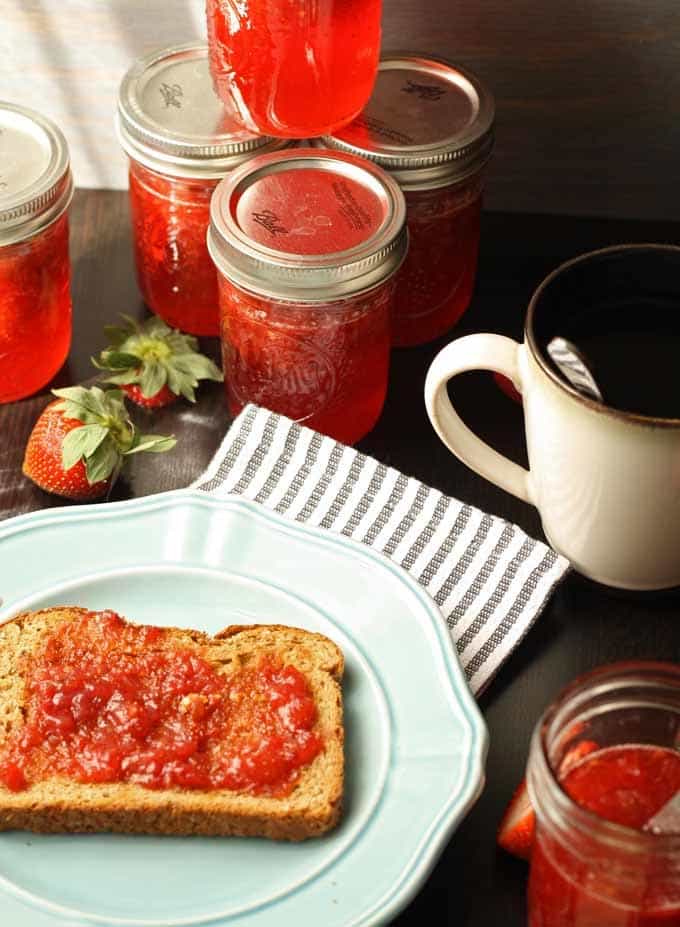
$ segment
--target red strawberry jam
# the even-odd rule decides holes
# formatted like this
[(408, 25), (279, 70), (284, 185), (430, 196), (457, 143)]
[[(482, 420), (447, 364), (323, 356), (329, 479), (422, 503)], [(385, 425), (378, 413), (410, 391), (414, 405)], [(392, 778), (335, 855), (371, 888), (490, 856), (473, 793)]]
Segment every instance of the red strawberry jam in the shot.
[(129, 175), (129, 190), (135, 260), (139, 285), (144, 301), (171, 326), (196, 335), (213, 336), (219, 334), (217, 281), (215, 269), (207, 250), (205, 238), (209, 220), (209, 203), (218, 180), (195, 180), (167, 177), (149, 170), (139, 163), (131, 160)]
[(393, 335), (394, 344), (398, 346), (412, 346), (433, 340), (453, 327), (467, 309), (472, 297), (475, 282), (479, 247), (482, 198), (482, 181), (478, 176), (474, 181), (433, 190), (405, 191), (410, 239), (409, 253), (397, 279)]
[[(539, 830), (533, 851), (529, 889), (530, 927), (680, 927), (679, 887), (680, 867), (663, 855), (652, 852), (641, 854), (638, 864), (630, 872), (612, 849), (610, 858), (600, 860), (602, 871), (592, 863), (593, 847), (583, 838), (575, 837), (569, 847)], [(640, 831), (680, 789), (680, 752), (651, 745), (627, 745), (601, 749), (587, 756), (568, 771), (561, 783), (563, 789), (578, 805), (605, 820)]]
[(480, 234), (480, 220), (485, 169), (493, 148), (494, 101), (489, 91), (476, 77), (443, 61), (420, 56), (392, 54), (381, 58), (376, 84), (367, 106), (353, 122), (322, 140), (330, 147), (358, 154), (377, 163), (397, 181), (405, 195), (410, 243), (408, 255), (397, 277), (392, 322), (392, 343), (403, 348), (428, 342), (448, 332), (468, 308), (475, 284)]
[(17, 400), (36, 392), (48, 383), (66, 360), (71, 340), (72, 312), (70, 288), (69, 231), (67, 212), (73, 192), (67, 144), (58, 127), (38, 113), (20, 106), (2, 102), (0, 106), (0, 403)]
[(348, 122), (356, 116), (369, 98), (376, 74), (380, 45), (381, 0), (275, 0), (246, 0), (237, 4), (226, 0), (207, 0), (207, 19), (211, 67), (217, 91), (226, 102), (235, 105), (244, 124), (249, 130), (278, 137), (301, 138), (318, 136)]
[(83, 783), (130, 782), (151, 789), (227, 789), (279, 796), (288, 795), (303, 768), (321, 752), (324, 740), (314, 728), (318, 716), (310, 687), (302, 673), (271, 655), (226, 675), (220, 673), (196, 649), (180, 648), (163, 628), (130, 625), (113, 612), (89, 612), (49, 633), (37, 656), (24, 669), (26, 684), (26, 721), (0, 752), (0, 783), (17, 792), (38, 781), (61, 776)]
[(140, 290), (146, 304), (172, 327), (199, 336), (219, 335), (217, 276), (206, 246), (210, 199), (219, 180), (250, 157), (251, 151), (282, 147), (284, 143), (243, 131), (232, 112), (214, 93), (208, 66), (208, 50), (205, 42), (193, 42), (157, 51), (135, 61), (121, 82), (118, 106), (120, 140), (130, 159), (129, 190), (135, 260)]
[(220, 282), (223, 364), (228, 373), (225, 381), (230, 412), (236, 416), (249, 401), (276, 411), (347, 444), (355, 443), (375, 425), (383, 408), (388, 380), (390, 341), (390, 311), (394, 290), (390, 282), (362, 297), (324, 304), (282, 303), (237, 289), (222, 276)]
[(64, 214), (46, 229), (26, 241), (0, 248), (0, 360), (2, 367), (0, 378), (0, 402), (9, 402), (35, 393), (51, 379), (65, 361), (71, 342), (72, 311), (70, 289), (69, 232), (67, 216)]
[(226, 394), (233, 414), (252, 401), (348, 444), (358, 441), (377, 423), (386, 395), (390, 349), (390, 316), (394, 292), (393, 279), (406, 254), (405, 202), (398, 186), (380, 168), (350, 154), (311, 149), (292, 149), (282, 153), (256, 156), (219, 185), (212, 199), (208, 246), (219, 272), (221, 334)]

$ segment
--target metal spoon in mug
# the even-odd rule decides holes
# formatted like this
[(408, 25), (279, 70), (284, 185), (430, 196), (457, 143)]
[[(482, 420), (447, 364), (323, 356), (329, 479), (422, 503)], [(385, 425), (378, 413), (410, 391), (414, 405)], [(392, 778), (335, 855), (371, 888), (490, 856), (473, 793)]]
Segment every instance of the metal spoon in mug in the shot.
[(572, 386), (584, 395), (599, 402), (604, 402), (603, 397), (584, 356), (575, 345), (561, 337), (553, 337), (547, 346), (547, 352), (561, 373)]

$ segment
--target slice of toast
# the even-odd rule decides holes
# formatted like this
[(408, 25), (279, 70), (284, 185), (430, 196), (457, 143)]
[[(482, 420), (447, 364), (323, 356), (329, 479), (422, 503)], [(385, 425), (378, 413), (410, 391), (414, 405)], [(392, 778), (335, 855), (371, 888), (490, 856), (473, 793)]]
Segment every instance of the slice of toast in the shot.
[[(325, 833), (339, 821), (343, 786), (343, 714), (340, 682), (345, 664), (341, 650), (324, 635), (279, 625), (230, 626), (212, 638), (195, 630), (169, 629), (162, 639), (168, 647), (192, 649), (220, 673), (229, 674), (266, 654), (280, 657), (303, 673), (311, 689), (317, 710), (315, 729), (323, 738), (324, 748), (301, 772), (289, 796), (279, 797), (220, 789), (209, 790), (173, 789), (152, 790), (130, 782), (92, 784), (56, 777), (33, 783), (23, 791), (13, 792), (0, 784), (0, 830), (19, 829), (40, 832), (111, 832), (174, 835), (237, 835), (299, 840)], [(25, 704), (25, 668), (45, 637), (62, 624), (85, 614), (85, 609), (65, 607), (24, 613), (0, 626), (0, 751), (7, 738), (23, 723)]]

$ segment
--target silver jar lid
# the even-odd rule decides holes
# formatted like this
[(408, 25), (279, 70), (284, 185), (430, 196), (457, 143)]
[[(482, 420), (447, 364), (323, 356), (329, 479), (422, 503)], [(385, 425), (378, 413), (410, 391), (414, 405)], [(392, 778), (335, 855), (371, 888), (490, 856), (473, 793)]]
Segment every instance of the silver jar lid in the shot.
[(358, 154), (377, 163), (390, 173), (404, 189), (428, 189), (465, 179), (480, 169), (489, 158), (493, 147), (494, 100), (488, 89), (472, 74), (442, 60), (402, 54), (394, 54), (381, 59), (373, 93), (362, 113), (352, 122), (332, 135), (323, 138), (323, 143), (329, 147)]
[(313, 303), (345, 298), (375, 287), (394, 274), (405, 257), (408, 244), (405, 201), (397, 183), (374, 164), (347, 153), (303, 148), (255, 157), (220, 183), (212, 196), (208, 246), (216, 267), (238, 287), (269, 297)]
[(121, 144), (128, 155), (153, 170), (179, 177), (212, 179), (222, 177), (255, 151), (275, 150), (288, 143), (284, 140), (255, 135), (240, 126), (229, 109), (216, 95), (209, 69), (207, 43), (195, 41), (156, 51), (136, 61), (121, 81), (118, 103), (118, 128)]
[(61, 131), (49, 119), (26, 107), (0, 101), (0, 246), (24, 240), (47, 226), (63, 213), (71, 201), (73, 188), (67, 143)]

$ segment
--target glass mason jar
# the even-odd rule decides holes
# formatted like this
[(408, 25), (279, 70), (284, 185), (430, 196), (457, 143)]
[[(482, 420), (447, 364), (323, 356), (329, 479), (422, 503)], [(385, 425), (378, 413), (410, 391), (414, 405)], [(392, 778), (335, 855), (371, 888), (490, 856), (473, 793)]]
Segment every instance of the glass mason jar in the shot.
[(297, 138), (314, 137), (331, 131), (351, 121), (361, 110), (369, 98), (376, 75), (380, 46), (381, 0), (245, 0), (236, 4), (226, 0), (207, 0), (207, 19), (211, 69), (218, 94), (236, 109), (245, 127), (252, 131), (279, 137)]
[(566, 689), (544, 715), (533, 734), (527, 777), (529, 792), (536, 815), (536, 832), (532, 853), (528, 895), (530, 927), (677, 927), (680, 923), (680, 828), (660, 833), (642, 828), (680, 789), (680, 664), (638, 663), (607, 666), (588, 674)]
[(397, 279), (393, 324), (393, 343), (397, 346), (411, 346), (428, 342), (446, 333), (460, 318), (470, 303), (475, 281), (480, 234), (480, 220), (485, 167), (493, 147), (494, 102), (490, 93), (475, 76), (442, 61), (402, 55), (382, 58), (372, 98), (360, 116), (344, 129), (322, 139), (326, 146), (359, 154), (379, 164), (396, 179), (405, 195), (410, 237), (409, 254)]
[(379, 168), (354, 156), (306, 148), (256, 157), (217, 187), (212, 203), (208, 244), (219, 273), (222, 348), (228, 404), (234, 415), (248, 402), (259, 404), (346, 443), (354, 443), (370, 431), (378, 419), (386, 396), (390, 347), (390, 317), (394, 277), (406, 253), (405, 201), (397, 185)]
[(10, 402), (31, 395), (47, 384), (66, 360), (70, 346), (72, 330), (72, 311), (70, 287), (69, 234), (67, 212), (73, 192), (67, 144), (60, 130), (49, 120), (37, 113), (21, 106), (0, 102), (0, 357), (0, 402)]
[(140, 290), (148, 307), (173, 327), (194, 335), (217, 336), (219, 332), (217, 277), (206, 246), (211, 196), (219, 180), (257, 151), (269, 151), (283, 146), (282, 142), (244, 132), (215, 94), (209, 74), (207, 44), (195, 42), (162, 50), (137, 61), (121, 82), (118, 108), (120, 141), (130, 160), (129, 191), (136, 268)]

